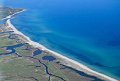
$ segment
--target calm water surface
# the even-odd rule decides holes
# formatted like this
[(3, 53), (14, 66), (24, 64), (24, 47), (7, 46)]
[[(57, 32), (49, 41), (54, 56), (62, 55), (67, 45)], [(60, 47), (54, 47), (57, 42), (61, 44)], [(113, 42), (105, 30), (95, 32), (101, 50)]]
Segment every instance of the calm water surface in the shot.
[(120, 1), (118, 0), (29, 0), (31, 1), (23, 0), (19, 0), (21, 1), (15, 0), (4, 0), (4, 5), (12, 7), (24, 8), (28, 10), (18, 15), (14, 18), (12, 19), (12, 23), (15, 25), (18, 30), (22, 32), (33, 40), (40, 43), (53, 50), (73, 59), (83, 63), (86, 65), (91, 67), (91, 68), (104, 73), (110, 76), (120, 79), (120, 64), (119, 60), (120, 56)]

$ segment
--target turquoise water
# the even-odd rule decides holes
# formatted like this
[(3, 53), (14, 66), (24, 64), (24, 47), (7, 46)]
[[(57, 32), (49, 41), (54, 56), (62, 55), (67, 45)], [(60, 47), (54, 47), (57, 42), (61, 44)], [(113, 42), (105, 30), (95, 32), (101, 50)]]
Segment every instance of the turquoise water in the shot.
[(32, 0), (28, 2), (29, 1), (21, 0), (20, 1), (14, 0), (8, 0), (4, 1), (4, 5), (6, 5), (12, 7), (24, 8), (28, 10), (22, 13), (21, 13), (14, 18), (12, 19), (12, 23), (15, 25), (18, 30), (22, 32), (33, 40), (42, 44), (48, 48), (60, 53), (68, 57), (83, 63), (91, 68), (108, 75), (114, 77), (118, 79), (120, 79), (120, 65), (119, 61), (120, 55), (120, 1), (116, 0), (64, 0)]

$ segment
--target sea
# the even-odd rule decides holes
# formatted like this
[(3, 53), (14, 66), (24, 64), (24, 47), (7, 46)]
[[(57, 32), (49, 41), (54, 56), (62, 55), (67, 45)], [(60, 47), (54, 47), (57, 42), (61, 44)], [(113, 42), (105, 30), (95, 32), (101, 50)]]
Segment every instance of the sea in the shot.
[(1, 0), (3, 4), (2, 5), (14, 8), (22, 8), (27, 10), (13, 17), (11, 21), (14, 26), (21, 32), (32, 39), (32, 40), (41, 44), (50, 49), (63, 55), (79, 62), (98, 72), (100, 72), (109, 76), (117, 79), (120, 80), (120, 0), (3, 0), (5, 1)]

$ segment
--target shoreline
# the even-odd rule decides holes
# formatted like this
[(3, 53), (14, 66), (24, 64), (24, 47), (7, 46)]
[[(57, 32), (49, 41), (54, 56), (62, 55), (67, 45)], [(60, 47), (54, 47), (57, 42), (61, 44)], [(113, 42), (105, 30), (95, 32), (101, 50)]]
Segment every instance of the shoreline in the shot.
[(12, 16), (13, 16), (26, 10), (22, 10), (22, 11), (16, 13), (12, 15), (10, 15), (3, 19), (7, 19), (6, 23), (7, 23), (9, 28), (10, 28), (15, 32), (13, 33), (18, 34), (26, 38), (28, 42), (25, 42), (35, 47), (41, 48), (40, 49), (51, 53), (57, 57), (58, 58), (63, 59), (63, 61), (61, 61), (61, 63), (76, 69), (77, 70), (85, 72), (87, 74), (97, 77), (106, 81), (119, 81), (115, 79), (106, 75), (95, 71), (84, 65), (80, 63), (65, 56), (51, 50), (46, 48), (46, 47), (38, 43), (33, 41), (28, 37), (26, 36), (15, 28), (15, 26), (13, 26), (10, 20), (11, 20)]
[(22, 12), (26, 11), (26, 9), (23, 9), (23, 10), (15, 13), (6, 17), (0, 20), (3, 20), (13, 18), (11, 17)]

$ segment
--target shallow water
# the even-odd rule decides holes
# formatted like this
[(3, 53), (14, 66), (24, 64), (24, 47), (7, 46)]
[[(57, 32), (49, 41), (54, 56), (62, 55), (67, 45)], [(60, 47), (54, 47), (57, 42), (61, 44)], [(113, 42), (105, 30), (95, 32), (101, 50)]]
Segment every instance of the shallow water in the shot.
[(44, 60), (53, 61), (57, 59), (55, 57), (46, 55), (47, 56), (43, 56), (42, 59)]
[(33, 56), (34, 56), (38, 55), (42, 53), (42, 50), (37, 49), (33, 52)]
[(4, 6), (5, 5), (13, 7), (24, 8), (28, 10), (23, 13), (21, 13), (14, 18), (12, 19), (12, 23), (15, 25), (18, 30), (22, 32), (33, 40), (42, 44), (49, 48), (75, 60), (79, 61), (91, 67), (92, 68), (109, 75), (113, 77), (118, 78), (120, 77), (120, 65), (119, 61), (120, 55), (120, 7), (120, 1), (116, 0), (91, 0), (93, 1), (87, 0), (36, 0), (31, 0), (31, 2), (26, 1), (24, 0), (20, 0), (19, 2), (15, 0), (7, 0), (4, 2)]

